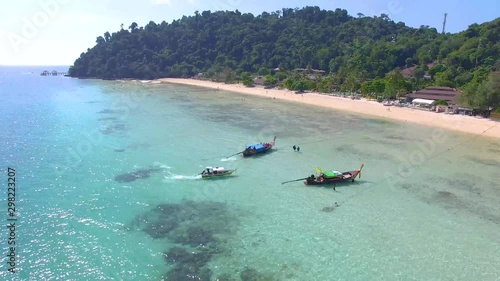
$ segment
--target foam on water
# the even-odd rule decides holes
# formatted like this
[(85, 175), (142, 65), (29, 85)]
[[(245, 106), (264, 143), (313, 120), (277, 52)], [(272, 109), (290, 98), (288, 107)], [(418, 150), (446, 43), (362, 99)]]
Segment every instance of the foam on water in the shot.
[(237, 158), (235, 157), (231, 157), (227, 158), (223, 158), (219, 160), (222, 162), (233, 162), (237, 160)]
[(169, 176), (165, 176), (165, 179), (170, 180), (197, 180), (202, 178), (202, 176), (200, 175), (180, 175), (172, 174)]

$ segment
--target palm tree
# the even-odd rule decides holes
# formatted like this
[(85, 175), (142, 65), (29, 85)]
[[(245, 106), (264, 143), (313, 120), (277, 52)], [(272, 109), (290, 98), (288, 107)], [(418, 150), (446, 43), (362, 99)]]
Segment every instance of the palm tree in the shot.
[(134, 22), (129, 26), (129, 29), (132, 31), (130, 32), (134, 32), (137, 28), (138, 24)]

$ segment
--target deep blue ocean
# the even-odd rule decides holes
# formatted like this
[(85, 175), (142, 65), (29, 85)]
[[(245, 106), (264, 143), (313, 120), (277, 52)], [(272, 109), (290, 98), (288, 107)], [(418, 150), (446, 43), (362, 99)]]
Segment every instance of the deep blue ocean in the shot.
[[(115, 81), (83, 80), (64, 77), (39, 76), (44, 69), (66, 71), (68, 67), (0, 67), (1, 123), (0, 206), (2, 223), (8, 226), (8, 168), (15, 169), (15, 273), (9, 272), (10, 230), (4, 226), (0, 232), (1, 253), (0, 280), (396, 280), (500, 280), (500, 181), (500, 141), (481, 137), (468, 142), (472, 135), (445, 132), (445, 140), (422, 152), (421, 145), (436, 129), (369, 118), (321, 108), (206, 89), (144, 81)], [(282, 185), (284, 181), (308, 177), (317, 167), (345, 171), (358, 169), (364, 163), (362, 178), (353, 183), (330, 188), (307, 187), (300, 181)], [(256, 158), (226, 157), (242, 150), (246, 144), (270, 141), (277, 135), (276, 150)], [(217, 180), (201, 179), (199, 174), (207, 165), (238, 169), (234, 176)], [(412, 158), (420, 150), (424, 162), (410, 169)], [(300, 145), (301, 152), (293, 152), (292, 145)]]

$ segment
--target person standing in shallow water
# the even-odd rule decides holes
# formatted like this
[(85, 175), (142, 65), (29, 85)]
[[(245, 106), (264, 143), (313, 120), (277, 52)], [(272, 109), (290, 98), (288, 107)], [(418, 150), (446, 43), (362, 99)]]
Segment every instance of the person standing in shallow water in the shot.
[(300, 147), (298, 145), (297, 147), (297, 152), (301, 151), (300, 150)]
[(296, 150), (296, 146), (294, 144), (293, 149), (295, 152)]

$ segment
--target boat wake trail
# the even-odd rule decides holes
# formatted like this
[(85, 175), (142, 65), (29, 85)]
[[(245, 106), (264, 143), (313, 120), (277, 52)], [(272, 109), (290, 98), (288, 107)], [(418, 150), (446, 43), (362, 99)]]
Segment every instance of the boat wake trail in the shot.
[(165, 179), (170, 180), (197, 180), (202, 178), (201, 175), (184, 175), (170, 174), (169, 176), (165, 176)]
[(172, 168), (171, 167), (163, 163), (157, 161), (153, 163), (154, 165), (159, 167), (160, 168), (168, 170)]
[(223, 158), (219, 161), (224, 162), (233, 162), (237, 160), (235, 157), (230, 157), (228, 158)]

